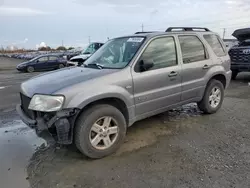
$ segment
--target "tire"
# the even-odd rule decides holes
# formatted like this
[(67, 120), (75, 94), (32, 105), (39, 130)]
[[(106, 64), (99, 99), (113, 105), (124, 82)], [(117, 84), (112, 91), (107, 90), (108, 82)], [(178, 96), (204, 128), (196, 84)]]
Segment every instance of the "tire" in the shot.
[(65, 67), (64, 64), (59, 64), (58, 68), (60, 69)]
[(236, 80), (236, 78), (238, 74), (238, 72), (236, 71), (232, 71), (232, 80)]
[(34, 67), (30, 66), (27, 67), (27, 72), (30, 73), (34, 72)]
[[(199, 106), (200, 110), (207, 114), (212, 114), (217, 112), (220, 108), (222, 104), (224, 97), (224, 87), (222, 83), (222, 82), (212, 79), (214, 80), (209, 81), (205, 90), (205, 92), (202, 100), (198, 103), (198, 108)], [(216, 88), (220, 90), (220, 101), (215, 103), (210, 101), (210, 96), (212, 99), (214, 96), (215, 95), (211, 96), (212, 91), (218, 91), (214, 89)], [(215, 100), (218, 99), (216, 95), (215, 97)], [(214, 101), (213, 99), (211, 100)]]
[[(91, 158), (95, 159), (102, 158), (109, 155), (113, 153), (120, 147), (123, 142), (126, 135), (126, 131), (127, 127), (125, 119), (122, 113), (118, 109), (113, 106), (104, 104), (94, 105), (96, 106), (91, 107), (81, 114), (76, 123), (75, 132), (74, 139), (75, 137), (75, 144), (79, 151), (85, 155)], [(102, 124), (98, 122), (99, 118), (102, 122), (102, 118), (111, 117), (111, 124), (117, 124), (117, 135), (113, 136), (113, 141), (111, 141), (113, 135), (108, 136), (109, 140), (114, 143), (111, 146), (106, 148), (104, 140), (108, 137), (103, 137), (105, 132), (96, 134), (96, 131), (92, 132), (93, 124)], [(98, 137), (100, 136), (103, 140), (99, 141), (99, 145), (94, 146), (91, 141), (93, 135), (93, 142), (94, 138), (102, 139)], [(102, 125), (102, 127), (106, 125)], [(103, 144), (103, 149), (102, 147)]]

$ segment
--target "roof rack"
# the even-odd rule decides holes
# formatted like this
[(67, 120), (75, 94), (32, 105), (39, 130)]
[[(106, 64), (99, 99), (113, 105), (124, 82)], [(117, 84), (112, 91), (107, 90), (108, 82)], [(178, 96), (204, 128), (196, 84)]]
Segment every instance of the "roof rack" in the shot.
[(134, 34), (141, 34), (150, 33), (154, 33), (156, 31), (146, 31), (144, 32), (137, 32)]
[(180, 30), (183, 31), (211, 31), (207, 28), (199, 27), (170, 27), (164, 32), (171, 32), (175, 30), (180, 31)]

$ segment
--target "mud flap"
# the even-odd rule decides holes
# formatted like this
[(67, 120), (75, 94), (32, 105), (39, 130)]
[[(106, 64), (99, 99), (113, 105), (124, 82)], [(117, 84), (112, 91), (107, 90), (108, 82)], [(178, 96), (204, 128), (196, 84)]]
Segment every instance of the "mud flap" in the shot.
[(70, 124), (68, 120), (69, 119), (64, 118), (57, 120), (55, 123), (57, 134), (57, 143), (65, 145), (71, 144), (72, 142), (72, 140), (70, 132), (71, 128), (70, 130)]

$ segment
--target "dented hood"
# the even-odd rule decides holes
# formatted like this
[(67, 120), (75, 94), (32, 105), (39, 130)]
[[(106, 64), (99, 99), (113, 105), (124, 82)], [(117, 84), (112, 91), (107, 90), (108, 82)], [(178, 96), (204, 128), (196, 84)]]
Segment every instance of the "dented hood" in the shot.
[(246, 39), (250, 39), (250, 28), (244, 28), (246, 29), (241, 29), (235, 30), (233, 34), (231, 35), (233, 36), (239, 40), (240, 42), (246, 40)]

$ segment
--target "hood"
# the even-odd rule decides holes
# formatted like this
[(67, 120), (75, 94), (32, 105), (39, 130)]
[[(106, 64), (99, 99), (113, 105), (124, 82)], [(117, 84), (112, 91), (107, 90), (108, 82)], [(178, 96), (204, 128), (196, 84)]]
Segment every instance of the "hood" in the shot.
[(25, 95), (29, 97), (31, 97), (35, 94), (37, 93), (42, 94), (52, 94), (57, 91), (64, 88), (72, 86), (79, 83), (88, 81), (88, 80), (100, 77), (118, 71), (118, 69), (98, 69), (79, 67), (74, 67), (72, 68), (67, 68), (47, 73), (34, 77), (27, 81), (21, 84), (21, 92)]
[(75, 56), (69, 60), (81, 59), (85, 60), (86, 59), (92, 55), (93, 54), (80, 54), (82, 55)]
[(250, 39), (250, 28), (244, 28), (246, 29), (241, 29), (235, 30), (233, 34), (231, 35), (233, 36), (239, 40), (241, 42), (247, 39)]

